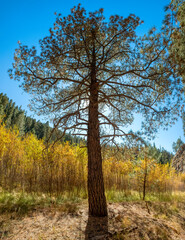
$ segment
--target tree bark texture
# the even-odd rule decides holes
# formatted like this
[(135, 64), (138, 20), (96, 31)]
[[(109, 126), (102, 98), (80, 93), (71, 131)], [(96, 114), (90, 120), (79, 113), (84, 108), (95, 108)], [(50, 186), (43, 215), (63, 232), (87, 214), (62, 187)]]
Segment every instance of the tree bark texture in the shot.
[(89, 110), (88, 133), (87, 139), (88, 157), (88, 191), (89, 213), (90, 216), (102, 217), (107, 216), (107, 206), (105, 194), (104, 185), (102, 166), (102, 158), (101, 154), (100, 135), (99, 125), (98, 110), (98, 83), (96, 77), (96, 62), (95, 51), (94, 51), (92, 64), (91, 79), (90, 91)]
[(98, 216), (100, 217), (107, 216), (107, 207), (104, 188), (104, 184), (102, 166), (102, 162), (101, 149), (99, 131), (98, 108), (98, 95), (97, 84), (96, 82), (92, 84), (91, 89), (91, 94), (89, 106), (89, 114), (88, 135), (88, 139), (87, 143), (88, 149), (88, 191), (89, 211), (89, 215), (92, 216)]

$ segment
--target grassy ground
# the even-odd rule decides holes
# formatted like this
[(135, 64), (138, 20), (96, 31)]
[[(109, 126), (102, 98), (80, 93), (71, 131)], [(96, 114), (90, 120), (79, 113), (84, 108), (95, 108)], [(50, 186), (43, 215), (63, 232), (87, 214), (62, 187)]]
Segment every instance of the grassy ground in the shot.
[(11, 192), (13, 193), (5, 192), (1, 192), (0, 195), (0, 213), (16, 213), (19, 215), (23, 215), (33, 210), (54, 207), (58, 207), (60, 206), (81, 203), (83, 200), (83, 198), (72, 196), (74, 195), (69, 195), (67, 194), (62, 196), (54, 197), (44, 194), (35, 194), (21, 193)]
[[(185, 192), (177, 191), (173, 192), (165, 193), (155, 193), (151, 194), (151, 193), (146, 195), (145, 201), (160, 202), (170, 202), (177, 201), (181, 202), (185, 201)], [(135, 191), (132, 191), (128, 193), (123, 192), (119, 191), (113, 191), (113, 190), (107, 192), (106, 195), (109, 202), (125, 202), (134, 201), (142, 201), (142, 195)]]
[[(146, 201), (142, 201), (138, 192), (131, 192), (126, 194), (122, 192), (110, 191), (106, 193), (108, 201), (109, 219), (104, 220), (88, 218), (87, 198), (86, 200), (83, 193), (76, 197), (75, 195), (66, 193), (64, 196), (53, 197), (42, 194), (11, 193), (5, 192), (0, 192), (0, 239), (3, 240), (55, 240), (63, 240), (67, 239), (72, 240), (94, 239), (129, 240), (129, 239), (136, 240), (166, 240), (170, 239), (177, 240), (185, 240), (185, 192), (176, 192), (169, 194), (158, 194), (148, 195)], [(102, 233), (103, 225), (108, 231), (107, 235)]]
[[(34, 194), (22, 193), (1, 191), (0, 194), (0, 213), (4, 213), (15, 212), (19, 214), (25, 214), (31, 210), (38, 208), (58, 207), (62, 205), (67, 205), (80, 203), (88, 201), (87, 200), (84, 193), (82, 193), (77, 196), (74, 194), (67, 194), (55, 197), (44, 194)], [(146, 202), (167, 202), (171, 203), (176, 202), (185, 202), (185, 192), (172, 192), (174, 193), (152, 194), (146, 196)], [(142, 201), (139, 193), (134, 191), (126, 194), (124, 192), (116, 191), (107, 191), (106, 194), (108, 202), (112, 203), (121, 202), (125, 202)]]

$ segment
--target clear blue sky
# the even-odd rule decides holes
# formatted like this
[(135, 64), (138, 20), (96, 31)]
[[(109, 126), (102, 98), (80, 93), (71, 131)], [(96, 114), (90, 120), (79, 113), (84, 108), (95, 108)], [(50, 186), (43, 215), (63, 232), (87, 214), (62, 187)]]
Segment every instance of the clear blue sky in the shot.
[[(20, 106), (31, 115), (28, 109), (29, 97), (23, 90), (19, 88), (19, 83), (9, 79), (7, 71), (11, 66), (13, 59), (14, 50), (18, 45), (17, 43), (19, 39), (23, 44), (31, 46), (38, 44), (38, 40), (48, 35), (49, 35), (49, 29), (53, 24), (55, 20), (54, 12), (61, 13), (66, 16), (69, 13), (71, 8), (79, 3), (88, 11), (93, 11), (103, 7), (106, 18), (115, 14), (121, 15), (126, 17), (131, 13), (137, 14), (145, 23), (137, 30), (141, 33), (143, 33), (153, 26), (160, 27), (164, 16), (164, 6), (168, 4), (169, 0), (157, 0), (153, 1), (143, 0), (92, 0), (84, 0), (80, 1), (74, 0), (11, 0), (8, 1), (0, 1), (0, 8), (1, 9), (0, 20), (1, 25), (0, 32), (0, 92), (6, 93), (8, 97), (14, 101), (19, 106)], [(172, 128), (167, 131), (160, 131), (155, 140), (156, 145), (163, 147), (172, 152), (172, 144), (180, 135), (182, 140), (185, 140), (183, 136), (182, 123), (181, 118)]]

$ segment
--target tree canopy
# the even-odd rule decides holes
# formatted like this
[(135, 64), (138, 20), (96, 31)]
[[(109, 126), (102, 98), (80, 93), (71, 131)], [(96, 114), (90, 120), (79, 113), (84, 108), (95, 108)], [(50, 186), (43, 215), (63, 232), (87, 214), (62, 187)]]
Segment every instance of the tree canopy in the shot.
[[(144, 117), (143, 128), (147, 134), (156, 131), (156, 123), (162, 125), (169, 123), (169, 116), (173, 122), (175, 114), (177, 110), (173, 100), (178, 98), (181, 86), (179, 80), (178, 74), (168, 55), (168, 39), (161, 33), (157, 33), (154, 28), (147, 34), (141, 37), (136, 37), (135, 30), (142, 22), (139, 18), (134, 15), (125, 18), (118, 16), (111, 16), (109, 22), (105, 22), (102, 9), (86, 16), (86, 10), (79, 6), (71, 10), (71, 15), (63, 17), (59, 14), (54, 25), (53, 29), (50, 29), (50, 36), (46, 37), (40, 41), (40, 54), (38, 54), (35, 47), (29, 48), (20, 44), (15, 53), (14, 73), (13, 74), (14, 78), (18, 80), (23, 79), (22, 86), (26, 92), (33, 93), (33, 103), (30, 107), (38, 112), (38, 114), (53, 114), (54, 123), (57, 127), (61, 127), (64, 130), (72, 129), (77, 133), (87, 125), (90, 81), (92, 72), (93, 56), (96, 58), (96, 77), (98, 84), (99, 119), (101, 120), (101, 126), (105, 125), (109, 126), (109, 132), (112, 130), (111, 136), (130, 135), (121, 130), (120, 126), (127, 126), (133, 122), (134, 118), (134, 113), (142, 113)], [(109, 136), (101, 136), (105, 138), (110, 137), (110, 133)]]
[[(165, 33), (169, 36), (170, 41), (169, 48), (169, 53), (171, 56), (171, 58), (174, 63), (177, 70), (183, 81), (183, 85), (185, 82), (185, 4), (184, 0), (171, 0), (170, 4), (166, 7), (166, 15), (165, 19), (164, 24)], [(182, 109), (183, 115), (182, 113), (183, 128), (185, 134), (185, 110), (183, 109)], [(173, 150), (176, 151), (176, 149)]]
[(176, 64), (177, 69), (178, 67), (179, 75), (180, 73), (184, 82), (185, 80), (185, 4), (184, 0), (171, 0), (171, 2), (167, 8), (167, 12), (165, 22), (165, 23), (168, 28), (168, 32), (169, 30), (171, 34), (171, 38), (170, 55), (171, 53), (173, 59)]

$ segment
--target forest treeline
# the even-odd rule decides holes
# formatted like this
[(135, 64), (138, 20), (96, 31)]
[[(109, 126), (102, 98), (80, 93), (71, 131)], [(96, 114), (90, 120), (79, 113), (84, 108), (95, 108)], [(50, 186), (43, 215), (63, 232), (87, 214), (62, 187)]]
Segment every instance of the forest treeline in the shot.
[[(20, 191), (40, 193), (41, 192), (52, 195), (73, 194), (76, 196), (87, 197), (87, 189), (86, 185), (87, 179), (87, 149), (83, 145), (79, 138), (74, 138), (69, 134), (64, 137), (64, 141), (60, 141), (50, 147), (46, 147), (46, 141), (52, 130), (48, 122), (44, 124), (30, 117), (27, 117), (25, 113), (21, 108), (16, 106), (6, 95), (0, 93), (0, 113), (1, 117), (0, 132), (0, 187), (5, 190), (10, 191)], [(180, 190), (184, 188), (185, 178), (185, 174), (177, 174), (170, 164), (173, 155), (164, 149), (155, 147), (157, 146), (148, 144), (144, 147), (129, 147), (125, 145), (121, 146), (119, 150), (112, 146), (102, 147), (103, 165), (103, 170), (106, 190), (110, 192), (120, 191), (127, 195), (134, 191), (138, 193), (144, 200), (148, 193), (160, 196), (165, 193), (170, 193), (174, 190)], [(55, 135), (51, 139), (53, 140), (57, 139)]]
[[(30, 117), (27, 117), (25, 113), (21, 108), (16, 106), (6, 95), (0, 93), (0, 113), (1, 117), (0, 132), (0, 187), (5, 190), (12, 191), (12, 190), (41, 193), (41, 192), (53, 195), (59, 195), (68, 193), (86, 197), (87, 195), (86, 183), (87, 179), (87, 151), (86, 147), (82, 147), (80, 142), (68, 135), (65, 136), (65, 141), (57, 143), (46, 149), (45, 141), (51, 132), (52, 128), (50, 127), (48, 122), (44, 124)], [(181, 174), (177, 174), (170, 164), (173, 155), (161, 147), (159, 150), (155, 145), (148, 144), (148, 147), (129, 147), (125, 145), (120, 147), (119, 151), (114, 147), (108, 146), (102, 148), (103, 164), (103, 168), (106, 190), (109, 191), (122, 191), (127, 195), (134, 191), (138, 192), (143, 199), (147, 193), (160, 194), (184, 188), (185, 175)]]
[[(19, 130), (19, 134), (20, 136), (24, 136), (26, 134), (31, 133), (35, 135), (37, 139), (42, 139), (47, 140), (50, 136), (52, 129), (49, 125), (49, 122), (43, 123), (33, 118), (26, 116), (25, 111), (21, 109), (21, 107), (16, 106), (14, 102), (8, 98), (5, 94), (1, 93), (0, 96), (0, 109), (1, 123), (5, 124), (6, 127), (11, 129), (16, 128)], [(152, 146), (149, 142), (147, 145), (149, 149), (150, 156), (154, 158), (160, 163), (170, 163), (173, 156), (174, 155), (163, 148), (157, 148), (154, 143)], [(65, 142), (67, 141), (71, 143), (79, 143), (82, 139), (78, 137), (74, 136), (71, 136), (70, 133), (69, 133), (64, 136), (65, 137), (61, 140)], [(51, 142), (57, 139), (58, 135), (61, 135), (60, 131), (56, 132), (56, 131), (52, 134), (51, 138)]]
[[(8, 128), (4, 124), (0, 124), (0, 187), (5, 190), (10, 191), (14, 190), (19, 191), (40, 193), (44, 193), (52, 195), (73, 194), (76, 196), (87, 197), (86, 180), (87, 182), (87, 149), (77, 144), (71, 144), (68, 142), (59, 142), (47, 148), (46, 147), (43, 139), (38, 139), (35, 134), (30, 133), (20, 137), (19, 131)], [(127, 195), (134, 191), (138, 193), (143, 199), (148, 193), (160, 196), (165, 193), (170, 193), (174, 190), (183, 190), (185, 181), (185, 174), (177, 174), (169, 163), (160, 164), (160, 157), (156, 159), (152, 148), (127, 148), (126, 146), (121, 148), (119, 152), (113, 147), (107, 147), (102, 149), (104, 178), (105, 182), (106, 191), (120, 191)]]
[[(51, 141), (55, 140), (61, 135), (60, 131), (54, 131), (52, 135), (51, 134), (52, 128), (49, 125), (49, 120), (45, 123), (40, 122), (33, 118), (26, 116), (26, 115), (25, 111), (21, 109), (21, 107), (16, 106), (14, 102), (8, 98), (5, 94), (1, 93), (0, 94), (0, 110), (1, 122), (5, 124), (7, 128), (15, 128), (15, 127), (19, 130), (19, 134), (20, 136), (24, 136), (25, 134), (30, 133), (34, 134), (38, 139), (42, 139), (47, 140), (50, 136), (51, 135)], [(71, 143), (79, 143), (81, 139), (77, 137), (73, 137), (69, 134), (65, 134), (63, 141), (68, 141)]]

